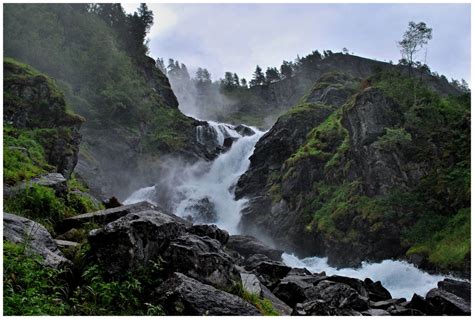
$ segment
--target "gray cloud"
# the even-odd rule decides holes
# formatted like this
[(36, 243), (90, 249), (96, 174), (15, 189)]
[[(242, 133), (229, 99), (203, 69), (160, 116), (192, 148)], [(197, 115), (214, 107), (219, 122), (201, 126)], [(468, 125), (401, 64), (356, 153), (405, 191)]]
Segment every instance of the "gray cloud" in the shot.
[[(265, 68), (269, 66), (279, 66), (282, 60), (293, 60), (297, 54), (303, 56), (317, 49), (321, 51), (327, 49), (339, 52), (345, 46), (354, 54), (380, 60), (397, 62), (400, 56), (396, 43), (401, 37), (407, 26), (409, 21), (423, 21), (433, 28), (433, 38), (428, 47), (428, 63), (432, 70), (451, 78), (470, 80), (470, 4), (149, 4), (155, 13), (156, 21), (150, 36), (151, 54), (155, 57), (175, 58), (191, 67), (203, 66), (208, 68), (215, 79), (222, 77), (225, 71), (237, 72), (239, 75), (250, 78), (256, 64)], [(137, 5), (127, 5), (125, 9), (130, 10)]]

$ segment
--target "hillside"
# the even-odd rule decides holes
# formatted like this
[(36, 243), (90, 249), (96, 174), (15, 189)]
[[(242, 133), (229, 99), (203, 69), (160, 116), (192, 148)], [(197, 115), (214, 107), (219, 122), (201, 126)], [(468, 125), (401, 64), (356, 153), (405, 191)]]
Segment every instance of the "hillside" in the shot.
[(456, 270), (469, 272), (470, 265), (470, 95), (445, 96), (446, 91), (433, 90), (436, 86), (395, 71), (380, 71), (368, 79), (355, 78), (353, 73), (329, 73), (319, 79), (301, 102), (289, 110), (256, 145), (249, 170), (240, 178), (236, 194), (251, 198), (250, 204), (243, 212), (241, 226), (244, 232), (275, 240), (281, 246), (305, 256), (319, 255), (328, 257), (331, 264), (344, 267), (359, 265), (363, 260), (378, 261), (389, 258), (406, 258), (426, 268), (449, 271)]
[[(59, 87), (63, 90), (66, 101), (74, 111), (83, 116), (86, 121), (81, 130), (83, 137), (79, 157), (77, 173), (86, 180), (95, 195), (102, 198), (114, 195), (122, 198), (141, 185), (152, 182), (159, 174), (160, 164), (169, 153), (182, 157), (186, 160), (209, 159), (216, 155), (195, 141), (195, 126), (204, 124), (186, 116), (179, 111), (177, 101), (167, 79), (155, 65), (155, 61), (145, 55), (147, 47), (131, 50), (129, 37), (123, 40), (123, 32), (119, 26), (112, 27), (101, 15), (101, 10), (111, 9), (106, 5), (94, 10), (84, 4), (9, 5), (4, 6), (5, 47), (4, 54), (26, 63), (55, 78)], [(118, 8), (114, 13), (118, 18), (126, 19), (122, 8)]]

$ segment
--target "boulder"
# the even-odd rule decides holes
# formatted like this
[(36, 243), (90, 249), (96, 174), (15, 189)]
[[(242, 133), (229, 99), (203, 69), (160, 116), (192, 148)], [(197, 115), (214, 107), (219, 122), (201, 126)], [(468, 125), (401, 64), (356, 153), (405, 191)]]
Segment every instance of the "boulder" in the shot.
[(309, 295), (311, 299), (320, 299), (325, 301), (329, 303), (330, 305), (340, 309), (352, 309), (358, 311), (363, 311), (368, 309), (368, 299), (358, 294), (358, 292), (347, 284), (335, 282), (327, 280), (323, 280), (316, 284), (313, 288), (307, 290), (307, 295)]
[(314, 284), (324, 279), (324, 276), (308, 275), (289, 275), (284, 278), (279, 283), (272, 292), (280, 299), (291, 307), (295, 307), (297, 303), (302, 303), (312, 296), (311, 295), (310, 290), (313, 288)]
[(362, 312), (362, 315), (365, 316), (388, 316), (391, 314), (387, 311), (382, 309), (369, 309), (367, 310)]
[(251, 136), (255, 134), (254, 130), (247, 126), (240, 124), (236, 126), (235, 125), (234, 130), (237, 131), (240, 135), (245, 136)]
[(437, 288), (433, 288), (427, 293), (426, 297), (426, 301), (431, 305), (433, 313), (439, 314), (454, 315), (471, 315), (470, 302), (450, 292)]
[(209, 238), (218, 240), (222, 245), (226, 244), (229, 238), (229, 235), (227, 231), (219, 229), (216, 225), (213, 225), (202, 224), (198, 225), (193, 225), (186, 230), (190, 233), (195, 234), (201, 237), (206, 236), (210, 237)]
[(419, 295), (415, 293), (410, 301), (411, 302), (406, 303), (405, 307), (410, 309), (414, 309), (419, 311), (428, 315), (434, 315), (432, 307), (429, 302), (425, 300), (426, 299)]
[(231, 287), (235, 281), (240, 281), (239, 274), (234, 266), (233, 260), (229, 255), (225, 253), (220, 242), (214, 239), (207, 237), (200, 237), (196, 235), (186, 233), (178, 237), (171, 239), (167, 248), (162, 255), (165, 262), (167, 263), (165, 267), (172, 272), (180, 272), (205, 283), (220, 287)]
[(89, 241), (93, 255), (109, 274), (118, 276), (122, 275), (138, 266), (143, 266), (148, 262), (158, 257), (168, 246), (171, 240), (180, 236), (185, 232), (185, 225), (171, 216), (160, 211), (152, 210), (146, 210), (128, 214), (106, 225), (102, 228), (91, 231), (89, 235)]
[(419, 316), (424, 315), (424, 313), (416, 309), (412, 309), (408, 308), (398, 305), (392, 305), (386, 310), (393, 316)]
[(58, 173), (50, 173), (45, 175), (34, 178), (28, 181), (24, 181), (17, 184), (13, 186), (4, 185), (4, 198), (12, 197), (18, 194), (24, 190), (33, 186), (38, 185), (53, 188), (57, 194), (62, 194), (66, 192), (67, 188), (67, 180), (62, 174)]
[(364, 282), (358, 279), (354, 278), (347, 277), (335, 275), (328, 277), (324, 280), (328, 280), (334, 282), (346, 284), (357, 291), (357, 293), (364, 297), (368, 298), (369, 294), (366, 287)]
[(396, 305), (400, 305), (405, 302), (406, 302), (406, 299), (405, 298), (402, 298), (398, 299), (391, 299), (380, 301), (372, 302), (371, 300), (370, 305), (371, 308), (380, 309), (387, 309), (391, 306)]
[(291, 268), (287, 266), (280, 262), (272, 261), (264, 261), (257, 264), (252, 270), (256, 274), (257, 274), (261, 282), (270, 289), (274, 289), (276, 285), (280, 282), (280, 280), (286, 276), (291, 269)]
[(254, 274), (244, 273), (240, 273), (242, 283), (244, 288), (251, 293), (256, 294), (261, 298), (268, 299), (272, 304), (274, 309), (281, 315), (289, 315), (292, 313), (292, 309), (286, 304), (278, 298), (266, 287), (259, 280)]
[(59, 248), (65, 248), (78, 247), (79, 245), (79, 243), (71, 241), (56, 239), (54, 239), (55, 242)]
[[(79, 228), (83, 225), (87, 223), (93, 223), (101, 225), (107, 224), (131, 213), (134, 213), (142, 211), (158, 209), (156, 206), (148, 202), (144, 201), (138, 203), (111, 208), (90, 213), (83, 214), (64, 219), (57, 228), (60, 233), (65, 232), (73, 228)], [(171, 217), (178, 222), (188, 223), (174, 215), (168, 214)], [(160, 212), (164, 214), (167, 214), (162, 211)]]
[(43, 264), (50, 267), (57, 268), (71, 263), (64, 256), (58, 248), (58, 246), (44, 226), (26, 218), (4, 212), (3, 217), (3, 239), (18, 244), (24, 244), (28, 253), (38, 254), (44, 258)]
[(321, 299), (312, 300), (304, 303), (298, 303), (295, 307), (293, 311), (292, 315), (311, 316), (359, 316), (362, 314), (352, 309), (340, 309)]
[(446, 278), (442, 281), (438, 282), (437, 287), (438, 285), (438, 288), (451, 293), (457, 296), (462, 298), (467, 301), (470, 302), (471, 298), (471, 286), (469, 282), (464, 281), (460, 281)]
[(269, 247), (259, 240), (252, 236), (240, 235), (231, 235), (227, 243), (226, 247), (236, 251), (245, 258), (247, 258), (255, 254), (259, 254), (264, 255), (273, 260), (277, 261), (281, 261), (281, 256), (284, 252), (270, 247)]
[(167, 315), (192, 315), (196, 316), (209, 315), (225, 315), (229, 316), (236, 315), (240, 315), (255, 316), (260, 314), (257, 308), (240, 298), (236, 296), (220, 290), (179, 273), (175, 273), (172, 277), (166, 281), (158, 288), (156, 293), (158, 302), (162, 305)]
[(369, 299), (373, 301), (380, 301), (385, 300), (393, 298), (392, 297), (390, 293), (387, 289), (383, 287), (380, 281), (374, 282), (371, 279), (367, 278), (364, 281), (365, 287), (367, 290), (369, 294)]

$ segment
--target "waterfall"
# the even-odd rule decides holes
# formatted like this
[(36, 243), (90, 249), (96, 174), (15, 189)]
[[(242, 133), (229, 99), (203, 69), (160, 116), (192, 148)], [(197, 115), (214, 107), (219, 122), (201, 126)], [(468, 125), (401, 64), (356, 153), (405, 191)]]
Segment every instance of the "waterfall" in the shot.
[[(239, 234), (238, 226), (240, 219), (240, 211), (246, 203), (246, 199), (235, 200), (234, 195), (235, 186), (239, 178), (248, 168), (250, 163), (249, 158), (252, 154), (256, 143), (264, 133), (255, 128), (251, 129), (256, 133), (250, 136), (241, 136), (232, 125), (228, 124), (209, 121), (207, 125), (196, 126), (196, 138), (199, 143), (223, 146), (225, 138), (231, 137), (235, 140), (227, 152), (222, 153), (211, 163), (198, 162), (192, 165), (184, 166), (175, 165), (169, 168), (172, 172), (172, 183), (167, 186), (171, 191), (171, 209), (177, 215), (191, 220), (195, 223), (203, 223), (214, 224), (232, 234)], [(284, 263), (292, 267), (306, 268), (314, 273), (324, 271), (329, 275), (335, 274), (362, 279), (369, 278), (376, 281), (380, 280), (385, 288), (389, 290), (393, 297), (410, 299), (414, 293), (424, 295), (431, 289), (436, 287), (438, 281), (442, 280), (445, 276), (429, 274), (404, 261), (386, 260), (379, 263), (363, 263), (361, 267), (356, 269), (349, 268), (337, 269), (327, 265), (327, 258), (311, 257), (300, 259), (289, 253), (283, 253), (282, 258)], [(135, 191), (124, 203), (129, 204), (145, 200), (160, 204), (160, 194), (158, 185), (147, 187)]]

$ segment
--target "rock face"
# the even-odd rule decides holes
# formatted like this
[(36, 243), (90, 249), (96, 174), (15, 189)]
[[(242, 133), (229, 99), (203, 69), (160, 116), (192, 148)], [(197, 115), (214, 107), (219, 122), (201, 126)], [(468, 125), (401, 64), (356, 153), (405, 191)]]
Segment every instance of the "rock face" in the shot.
[(3, 212), (3, 239), (15, 243), (25, 244), (26, 250), (28, 252), (40, 255), (44, 258), (43, 264), (47, 266), (57, 268), (71, 263), (63, 256), (63, 255), (48, 231), (41, 225), (31, 220), (15, 215)]
[(211, 286), (202, 283), (186, 276), (180, 273), (175, 273), (173, 277), (166, 281), (157, 291), (158, 301), (165, 306), (165, 311), (170, 315), (227, 315), (229, 316), (238, 314), (240, 315), (255, 316), (261, 314), (256, 308), (240, 298), (234, 295), (218, 290)]
[(100, 264), (105, 265), (105, 270), (112, 275), (122, 275), (137, 266), (145, 265), (150, 261), (159, 256), (167, 247), (172, 239), (179, 237), (185, 230), (185, 225), (177, 222), (174, 218), (164, 213), (153, 210), (148, 210), (135, 213), (131, 213), (112, 222), (99, 229), (92, 231), (89, 236), (89, 240), (92, 251)]
[[(285, 250), (294, 252), (300, 256), (327, 256), (329, 264), (339, 267), (358, 267), (363, 260), (377, 261), (404, 256), (407, 250), (402, 241), (402, 229), (409, 227), (416, 221), (386, 217), (368, 217), (370, 211), (375, 215), (377, 211), (387, 211), (392, 209), (378, 207), (377, 198), (413, 189), (431, 172), (432, 168), (428, 161), (416, 155), (417, 150), (409, 144), (418, 136), (405, 130), (404, 125), (409, 119), (405, 109), (380, 89), (371, 86), (355, 91), (362, 81), (345, 74), (332, 73), (321, 76), (300, 104), (295, 106), (278, 120), (256, 145), (248, 171), (239, 179), (236, 190), (236, 198), (248, 198), (248, 204), (242, 211), (240, 226), (243, 233), (266, 239)], [(426, 149), (437, 149), (431, 143), (419, 138)], [(435, 150), (432, 156), (436, 157), (439, 150)]]
[(41, 138), (48, 163), (55, 166), (58, 172), (68, 178), (72, 172), (78, 160), (79, 144), (81, 140), (79, 129), (84, 121), (82, 117), (73, 114), (66, 110), (66, 103), (62, 94), (51, 79), (28, 66), (19, 63), (11, 59), (5, 59), (4, 64), (4, 91), (9, 93), (4, 96), (4, 123), (20, 129), (50, 129), (43, 132)]

